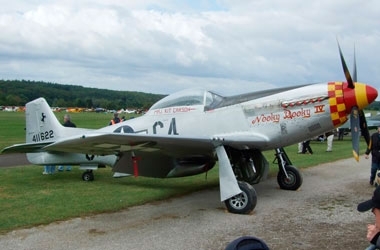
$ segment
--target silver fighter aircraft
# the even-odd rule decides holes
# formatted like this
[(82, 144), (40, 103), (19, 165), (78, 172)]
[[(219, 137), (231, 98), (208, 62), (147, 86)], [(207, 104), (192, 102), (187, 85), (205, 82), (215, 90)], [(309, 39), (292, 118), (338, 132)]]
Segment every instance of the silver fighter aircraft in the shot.
[[(366, 131), (365, 119), (362, 110), (377, 98), (377, 90), (369, 85), (356, 81), (356, 69), (352, 78), (339, 48), (341, 60), (346, 78), (346, 82), (336, 81), (274, 89), (226, 97), (203, 89), (191, 89), (172, 94), (155, 103), (145, 115), (96, 130), (63, 127), (56, 118), (44, 98), (40, 98), (26, 104), (26, 143), (14, 145), (3, 149), (2, 153), (25, 152), (31, 164), (54, 165), (77, 164), (87, 170), (82, 177), (85, 181), (94, 179), (92, 170), (97, 168), (99, 164), (112, 166), (114, 172), (130, 175), (164, 178), (188, 176), (207, 172), (219, 162), (220, 198), (231, 213), (249, 214), (256, 206), (257, 196), (253, 185), (265, 179), (269, 166), (261, 151), (275, 150), (279, 168), (277, 178), (279, 186), (286, 190), (297, 190), (302, 184), (302, 175), (292, 164), (282, 147), (317, 136), (342, 125), (350, 115), (355, 159), (358, 156), (359, 130)], [(367, 131), (366, 139), (370, 138)]]

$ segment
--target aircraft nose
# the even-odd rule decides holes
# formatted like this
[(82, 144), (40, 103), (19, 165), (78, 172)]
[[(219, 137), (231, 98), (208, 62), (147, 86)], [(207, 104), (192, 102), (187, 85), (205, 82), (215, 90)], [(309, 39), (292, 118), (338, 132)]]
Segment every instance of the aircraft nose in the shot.
[(367, 95), (366, 95), (368, 102), (368, 103), (372, 103), (377, 98), (378, 94), (377, 90), (374, 88), (370, 86), (366, 85), (366, 91)]
[(346, 108), (346, 113), (348, 114), (351, 112), (352, 108), (356, 106), (360, 110), (362, 110), (370, 104), (377, 98), (378, 94), (377, 90), (374, 88), (366, 84), (360, 83), (355, 83), (355, 88), (353, 89), (349, 88), (346, 86), (344, 86), (344, 101)]

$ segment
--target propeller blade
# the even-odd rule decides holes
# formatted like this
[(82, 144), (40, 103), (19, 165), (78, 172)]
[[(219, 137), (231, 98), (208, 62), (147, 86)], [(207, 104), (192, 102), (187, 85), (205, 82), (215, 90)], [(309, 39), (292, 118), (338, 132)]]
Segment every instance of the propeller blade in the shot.
[(364, 110), (360, 110), (359, 112), (359, 116), (360, 126), (361, 134), (364, 138), (368, 147), (370, 140), (370, 136), (367, 124), (365, 115), (363, 111)]
[(338, 41), (338, 46), (340, 54), (341, 61), (345, 76), (348, 84), (348, 88), (354, 89), (355, 88), (354, 83), (351, 77), (350, 73), (348, 69), (345, 61), (340, 47), (339, 43)]
[(356, 58), (356, 54), (355, 45), (354, 47), (354, 62), (353, 77), (353, 81), (356, 82), (357, 82), (357, 73)]
[(357, 107), (353, 107), (350, 116), (351, 131), (352, 139), (353, 155), (357, 162), (358, 160), (359, 162), (359, 149), (360, 129), (360, 124), (359, 111)]

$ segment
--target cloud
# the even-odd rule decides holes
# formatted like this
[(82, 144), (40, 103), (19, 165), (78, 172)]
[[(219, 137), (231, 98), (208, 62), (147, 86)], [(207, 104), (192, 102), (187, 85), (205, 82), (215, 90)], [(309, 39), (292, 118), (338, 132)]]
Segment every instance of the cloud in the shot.
[(34, 0), (3, 4), (0, 13), (0, 26), (2, 33), (0, 40), (0, 72), (3, 79), (20, 79), (50, 81), (65, 84), (74, 84), (93, 87), (167, 94), (184, 88), (200, 86), (228, 94), (234, 94), (261, 89), (335, 80), (344, 80), (336, 42), (338, 38), (348, 63), (352, 67), (353, 47), (356, 46), (359, 79), (378, 87), (380, 58), (375, 53), (380, 40), (380, 32), (376, 10), (380, 9), (379, 1), (330, 1), (324, 0), (309, 2), (298, 0), (284, 1), (228, 1), (152, 1), (87, 1), (57, 0), (41, 1)]

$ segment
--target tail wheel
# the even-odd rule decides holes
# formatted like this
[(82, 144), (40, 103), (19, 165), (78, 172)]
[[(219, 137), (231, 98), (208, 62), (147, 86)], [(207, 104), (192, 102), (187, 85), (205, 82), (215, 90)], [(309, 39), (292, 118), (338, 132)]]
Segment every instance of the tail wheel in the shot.
[(249, 184), (245, 182), (238, 182), (239, 187), (241, 190), (243, 192), (225, 201), (225, 204), (229, 212), (237, 214), (247, 214), (254, 210), (255, 207), (257, 203), (257, 195), (255, 189)]
[(85, 181), (93, 181), (94, 179), (94, 175), (92, 171), (93, 170), (87, 170), (89, 171), (85, 171), (82, 175), (82, 180)]
[(293, 166), (289, 165), (288, 164), (285, 168), (287, 175), (281, 170), (278, 172), (277, 179), (279, 185), (281, 189), (288, 190), (296, 190), (301, 186), (303, 181), (302, 176), (299, 171), (298, 169)]

